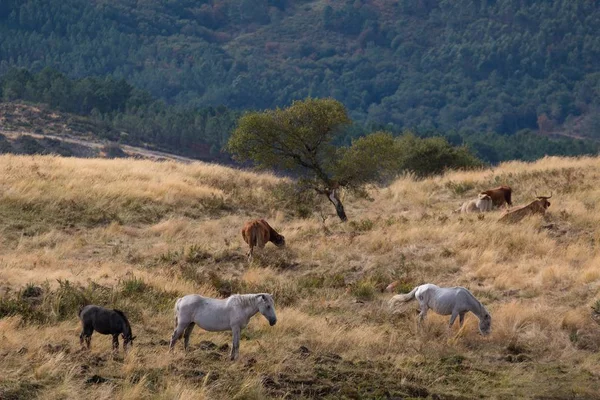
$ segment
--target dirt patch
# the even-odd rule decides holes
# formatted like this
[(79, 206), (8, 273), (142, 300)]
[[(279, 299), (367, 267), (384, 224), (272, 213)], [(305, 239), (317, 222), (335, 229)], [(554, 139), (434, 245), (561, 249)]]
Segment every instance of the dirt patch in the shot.
[(311, 364), (310, 372), (294, 373), (292, 367), (276, 375), (267, 375), (262, 378), (264, 388), (273, 396), (286, 396), (309, 398), (347, 399), (374, 398), (388, 399), (425, 398), (449, 399), (453, 397), (440, 394), (433, 394), (426, 388), (418, 384), (406, 383), (404, 378), (410, 378), (390, 363), (367, 361), (349, 361), (334, 353), (317, 354), (313, 356), (311, 351), (306, 346), (302, 346), (293, 354)]

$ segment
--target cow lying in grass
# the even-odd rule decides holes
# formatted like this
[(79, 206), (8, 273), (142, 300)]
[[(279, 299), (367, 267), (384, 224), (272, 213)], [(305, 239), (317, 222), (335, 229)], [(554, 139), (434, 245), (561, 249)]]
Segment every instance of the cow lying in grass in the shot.
[(527, 205), (516, 207), (512, 209), (507, 211), (500, 217), (499, 221), (502, 222), (515, 223), (520, 221), (527, 216), (537, 214), (544, 215), (551, 204), (548, 200), (552, 195), (548, 196), (537, 196), (537, 200), (533, 201)]
[(507, 208), (512, 205), (511, 197), (512, 193), (512, 189), (508, 186), (499, 186), (501, 187), (486, 190), (481, 192), (483, 194), (487, 194), (492, 200), (494, 207), (500, 207), (505, 204)]
[(472, 200), (466, 202), (458, 209), (453, 212), (457, 213), (459, 212), (462, 213), (474, 213), (492, 211), (493, 205), (492, 198), (488, 195), (484, 193), (480, 193), (478, 196), (478, 199)]

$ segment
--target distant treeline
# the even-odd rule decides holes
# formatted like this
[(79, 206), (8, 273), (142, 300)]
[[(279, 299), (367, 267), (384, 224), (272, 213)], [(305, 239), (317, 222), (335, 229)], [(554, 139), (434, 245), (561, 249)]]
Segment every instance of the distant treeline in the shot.
[(589, 0), (407, 0), (388, 1), (368, 0), (313, 1), (305, 0), (195, 0), (156, 1), (12, 0), (1, 0), (0, 5), (0, 74), (14, 67), (24, 67), (37, 72), (48, 65), (74, 78), (108, 75), (123, 79), (170, 104), (200, 107), (222, 104), (231, 109), (263, 109), (288, 106), (294, 99), (331, 97), (343, 102), (356, 122), (389, 125), (392, 130), (416, 129), (443, 132), (451, 130), (513, 134), (523, 130), (577, 124), (580, 135), (600, 140), (600, 117), (586, 119), (600, 110), (600, 1)]
[(217, 159), (240, 113), (221, 106), (194, 109), (190, 107), (167, 105), (164, 101), (153, 98), (149, 93), (136, 89), (122, 79), (90, 77), (74, 80), (68, 78), (63, 74), (47, 67), (38, 73), (32, 73), (24, 69), (12, 69), (0, 78), (0, 99), (7, 101), (18, 100), (45, 104), (53, 109), (65, 112), (88, 116), (98, 123), (101, 128), (92, 133), (104, 138), (131, 144), (148, 144), (182, 154), (203, 159)]
[[(211, 160), (229, 158), (222, 150), (241, 113), (223, 106), (198, 108), (166, 104), (163, 100), (157, 100), (147, 92), (135, 88), (124, 80), (110, 77), (88, 77), (80, 79), (71, 79), (57, 71), (47, 68), (35, 74), (25, 69), (12, 69), (0, 77), (0, 99), (5, 102), (18, 100), (45, 104), (53, 109), (85, 116), (93, 120), (99, 128), (94, 133), (98, 136), (123, 143), (139, 145), (146, 144), (199, 159)], [(567, 138), (561, 139), (550, 139), (525, 130), (511, 136), (470, 131), (452, 132), (441, 132), (434, 130), (418, 130), (410, 132), (422, 137), (444, 136), (452, 145), (469, 147), (478, 158), (490, 163), (513, 159), (532, 160), (548, 155), (567, 155), (598, 154), (600, 145), (595, 142)], [(392, 126), (355, 123), (346, 129), (337, 140), (338, 145), (348, 144), (354, 139), (376, 130), (388, 130), (397, 135), (409, 132), (397, 130)]]

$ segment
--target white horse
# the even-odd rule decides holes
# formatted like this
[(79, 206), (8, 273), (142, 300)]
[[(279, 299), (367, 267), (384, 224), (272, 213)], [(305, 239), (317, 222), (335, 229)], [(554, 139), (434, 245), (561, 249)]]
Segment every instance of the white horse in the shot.
[(274, 301), (271, 295), (266, 293), (259, 294), (233, 295), (226, 299), (215, 299), (193, 294), (177, 299), (175, 307), (175, 329), (171, 338), (169, 351), (171, 351), (178, 339), (184, 336), (184, 348), (187, 352), (189, 342), (189, 338), (195, 324), (207, 331), (232, 331), (233, 339), (231, 354), (231, 360), (235, 360), (239, 354), (240, 330), (246, 327), (251, 317), (260, 312), (269, 322), (272, 327), (277, 321), (275, 310)]
[(425, 284), (415, 287), (412, 291), (407, 294), (394, 295), (389, 302), (390, 307), (394, 307), (396, 303), (400, 302), (404, 303), (412, 300), (417, 299), (420, 305), (420, 312), (418, 322), (418, 326), (420, 327), (427, 314), (428, 309), (432, 309), (437, 313), (441, 315), (451, 315), (449, 323), (449, 332), (457, 316), (461, 327), (463, 326), (465, 314), (470, 311), (478, 317), (479, 321), (479, 330), (481, 334), (486, 335), (490, 333), (491, 329), (491, 317), (486, 309), (474, 296), (470, 291), (462, 287), (441, 288), (433, 284)]

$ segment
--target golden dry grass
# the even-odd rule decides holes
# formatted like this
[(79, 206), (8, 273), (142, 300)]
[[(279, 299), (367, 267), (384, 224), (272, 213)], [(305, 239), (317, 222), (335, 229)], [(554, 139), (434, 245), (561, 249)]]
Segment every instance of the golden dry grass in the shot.
[[(283, 179), (200, 163), (186, 165), (169, 162), (2, 156), (0, 162), (0, 312), (7, 316), (0, 319), (0, 398), (207, 399), (432, 397), (451, 398), (596, 398), (600, 390), (600, 327), (590, 318), (591, 306), (600, 296), (600, 213), (600, 158), (546, 158), (534, 163), (509, 162), (493, 169), (451, 173), (418, 182), (408, 175), (383, 188), (370, 188), (371, 199), (344, 198), (351, 223), (340, 224), (325, 200), (322, 211), (305, 220), (292, 217), (272, 193)], [(166, 342), (172, 331), (174, 298), (190, 292), (218, 296), (233, 292), (270, 291), (275, 297), (279, 321), (273, 328), (257, 316), (243, 333), (239, 361), (230, 363), (223, 345), (230, 343), (230, 334), (194, 331), (188, 355), (180, 348), (168, 355)], [(490, 337), (478, 336), (476, 318), (469, 314), (464, 328), (450, 338), (445, 335), (448, 318), (429, 313), (422, 335), (416, 335), (414, 302), (391, 314), (386, 303), (391, 295), (380, 290), (395, 279), (402, 291), (425, 282), (468, 287), (486, 306), (494, 318)], [(109, 338), (94, 334), (91, 352), (79, 350), (79, 324), (74, 312), (80, 295), (127, 312), (137, 338), (133, 352), (112, 357)], [(501, 184), (511, 185), (515, 205), (527, 203), (537, 194), (554, 193), (548, 216), (528, 218), (512, 226), (495, 223), (501, 212), (488, 213), (482, 218), (450, 214), (464, 199), (473, 198), (479, 190)], [(248, 267), (239, 230), (246, 219), (265, 216), (286, 238), (287, 247), (280, 250), (269, 244)], [(26, 287), (41, 285), (45, 293), (38, 299), (21, 298)], [(94, 384), (94, 375), (107, 380)]]

